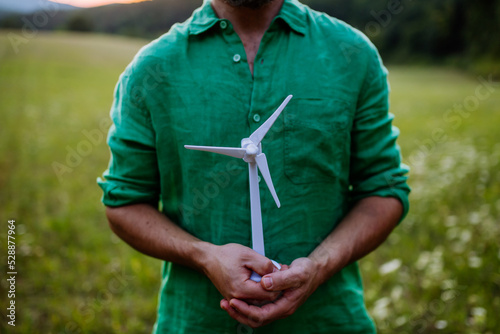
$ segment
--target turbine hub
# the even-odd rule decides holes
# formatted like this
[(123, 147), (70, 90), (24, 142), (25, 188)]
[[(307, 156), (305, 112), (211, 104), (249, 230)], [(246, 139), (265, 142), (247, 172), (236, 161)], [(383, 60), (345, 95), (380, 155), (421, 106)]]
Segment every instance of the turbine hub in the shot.
[(259, 150), (257, 146), (255, 144), (251, 143), (246, 148), (246, 154), (252, 156), (250, 155), (255, 155), (257, 154)]

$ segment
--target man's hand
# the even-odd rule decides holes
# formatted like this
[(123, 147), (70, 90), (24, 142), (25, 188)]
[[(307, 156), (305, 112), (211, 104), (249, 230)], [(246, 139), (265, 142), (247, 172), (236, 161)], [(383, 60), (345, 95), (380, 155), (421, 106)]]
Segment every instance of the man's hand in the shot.
[(279, 295), (279, 291), (275, 289), (264, 289), (261, 284), (250, 280), (251, 271), (254, 271), (263, 276), (278, 270), (269, 259), (259, 254), (247, 247), (237, 244), (229, 244), (221, 246), (213, 246), (210, 250), (210, 255), (207, 256), (207, 262), (204, 267), (204, 272), (227, 301), (232, 299), (252, 301), (251, 303), (268, 302), (275, 300)]
[(274, 300), (279, 296), (278, 292), (265, 290), (260, 284), (250, 280), (252, 270), (263, 276), (277, 270), (269, 259), (244, 246), (236, 244), (230, 244), (219, 246), (199, 240), (172, 222), (155, 208), (146, 204), (135, 204), (121, 207), (107, 207), (106, 211), (112, 230), (134, 248), (144, 253), (157, 258), (181, 264), (202, 272), (208, 277), (225, 298), (229, 300), (235, 298), (246, 300), (255, 304), (260, 304)]
[(261, 283), (263, 288), (270, 291), (276, 291), (283, 290), (283, 295), (272, 303), (257, 307), (236, 298), (221, 301), (221, 306), (231, 317), (244, 324), (254, 327), (262, 326), (278, 319), (284, 318), (294, 313), (317, 288), (321, 284), (347, 265), (361, 258), (372, 251), (383, 242), (397, 224), (403, 211), (401, 203), (396, 198), (368, 197), (359, 201), (342, 221), (312, 253), (306, 258), (297, 258), (289, 267), (283, 266), (281, 271), (265, 275)]
[(300, 305), (302, 305), (312, 293), (316, 290), (319, 285), (316, 266), (310, 258), (300, 258), (293, 261), (290, 266), (284, 265), (280, 271), (265, 275), (261, 281), (261, 285), (265, 290), (278, 292), (283, 291), (281, 297), (272, 303), (266, 304), (261, 307), (250, 305), (239, 298), (225, 299), (221, 301), (221, 307), (228, 312), (228, 314), (236, 320), (253, 328), (262, 326), (279, 319), (287, 317), (294, 313)]

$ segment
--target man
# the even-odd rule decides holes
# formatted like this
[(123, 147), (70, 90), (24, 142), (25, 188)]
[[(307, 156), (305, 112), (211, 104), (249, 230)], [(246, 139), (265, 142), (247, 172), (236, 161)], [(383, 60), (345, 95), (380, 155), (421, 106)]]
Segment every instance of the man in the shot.
[[(234, 333), (242, 330), (241, 323), (263, 333), (368, 333), (376, 331), (364, 305), (361, 281), (356, 261), (380, 245), (407, 212), (409, 190), (396, 141), (398, 131), (391, 127), (386, 72), (375, 49), (363, 35), (346, 24), (292, 0), (208, 0), (184, 23), (173, 26), (169, 32), (141, 50), (120, 78), (111, 114), (114, 124), (108, 138), (113, 160), (101, 181), (108, 220), (114, 232), (138, 251), (165, 261), (155, 333)], [(265, 121), (288, 94), (295, 95), (263, 141), (275, 187), (283, 206), (278, 210), (266, 188), (261, 192), (266, 258), (251, 250), (251, 237), (247, 164), (221, 155), (186, 150), (182, 145), (238, 146), (241, 138), (249, 135)], [(249, 280), (252, 270), (264, 276), (260, 283)], [(275, 270), (270, 258), (284, 265), (280, 271)], [(161, 212), (157, 209), (161, 198)]]

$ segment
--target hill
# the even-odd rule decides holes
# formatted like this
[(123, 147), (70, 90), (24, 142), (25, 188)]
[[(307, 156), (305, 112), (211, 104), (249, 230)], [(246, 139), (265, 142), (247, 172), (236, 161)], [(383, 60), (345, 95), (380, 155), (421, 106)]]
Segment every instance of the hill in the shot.
[[(201, 0), (185, 0), (181, 1), (171, 0), (154, 0), (128, 4), (117, 4), (88, 8), (80, 8), (70, 11), (58, 6), (56, 10), (46, 7), (27, 15), (13, 14), (0, 20), (0, 28), (21, 29), (27, 20), (34, 24), (38, 30), (59, 30), (92, 31), (125, 35), (133, 37), (154, 38), (167, 31), (174, 23), (183, 21), (189, 17), (194, 9), (198, 7), (202, 2)], [(41, 20), (43, 24), (37, 24), (36, 15), (49, 18), (45, 20)], [(26, 6), (26, 8), (33, 8), (33, 6)]]
[(0, 3), (0, 17), (5, 16), (9, 13), (9, 14), (13, 14), (17, 13), (26, 14), (32, 13), (41, 10), (54, 10), (55, 7), (58, 10), (70, 10), (77, 9), (77, 7), (65, 4), (62, 4), (50, 1), (30, 0), (21, 0), (23, 1), (15, 0), (3, 0)]

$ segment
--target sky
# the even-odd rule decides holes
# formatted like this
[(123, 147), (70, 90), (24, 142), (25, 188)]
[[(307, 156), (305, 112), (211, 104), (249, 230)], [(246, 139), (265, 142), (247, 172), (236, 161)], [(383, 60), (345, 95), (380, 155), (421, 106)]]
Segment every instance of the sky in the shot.
[(113, 3), (130, 3), (143, 1), (145, 0), (52, 0), (55, 2), (63, 3), (72, 5), (78, 7), (91, 7), (105, 5)]

